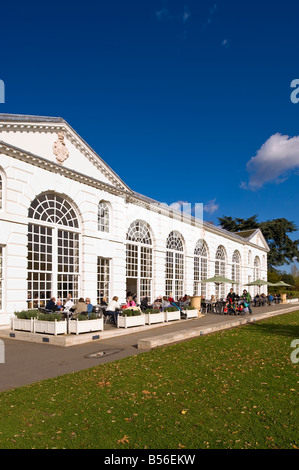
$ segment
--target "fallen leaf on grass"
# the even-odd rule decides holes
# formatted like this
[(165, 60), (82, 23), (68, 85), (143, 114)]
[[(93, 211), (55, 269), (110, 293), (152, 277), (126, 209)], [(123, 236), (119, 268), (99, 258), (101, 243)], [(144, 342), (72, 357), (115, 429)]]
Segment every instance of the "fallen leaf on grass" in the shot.
[(129, 443), (129, 436), (125, 435), (123, 438), (117, 441), (117, 444), (122, 444)]

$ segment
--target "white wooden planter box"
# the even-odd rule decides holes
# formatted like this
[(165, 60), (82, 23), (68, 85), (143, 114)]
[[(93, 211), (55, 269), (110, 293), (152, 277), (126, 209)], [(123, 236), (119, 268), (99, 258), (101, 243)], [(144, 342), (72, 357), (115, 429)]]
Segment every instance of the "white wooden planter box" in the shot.
[[(185, 318), (187, 319), (192, 318), (198, 318), (198, 310), (196, 309), (192, 310), (183, 310), (182, 313), (183, 313)], [(186, 314), (186, 318), (185, 316)]]
[(164, 312), (159, 312), (161, 313), (156, 313), (152, 314), (148, 313), (145, 313), (145, 323), (148, 324), (160, 323), (165, 321), (164, 318)]
[(145, 314), (140, 314), (142, 315), (130, 316), (124, 316), (118, 315), (117, 318), (117, 327), (120, 328), (125, 328), (129, 327), (145, 325)]
[(19, 330), (33, 332), (33, 318), (31, 319), (22, 319), (14, 318), (13, 316), (11, 326), (12, 330)]
[(67, 320), (60, 321), (54, 320), (56, 321), (45, 321), (34, 319), (33, 326), (34, 324), (34, 332), (39, 333), (43, 333), (56, 335), (61, 334), (67, 334)]
[(172, 311), (170, 312), (164, 311), (164, 316), (165, 322), (177, 320), (180, 320), (180, 311), (178, 310), (176, 311)]
[(73, 333), (77, 334), (90, 332), (95, 331), (103, 331), (104, 327), (103, 320), (103, 318), (97, 318), (99, 319), (87, 320), (81, 320), (83, 321), (75, 320), (70, 320), (69, 323), (69, 333)]

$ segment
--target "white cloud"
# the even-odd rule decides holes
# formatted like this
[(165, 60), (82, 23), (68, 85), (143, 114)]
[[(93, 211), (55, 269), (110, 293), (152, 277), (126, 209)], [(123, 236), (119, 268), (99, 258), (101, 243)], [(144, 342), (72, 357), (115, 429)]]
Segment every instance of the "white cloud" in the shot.
[(299, 136), (291, 137), (277, 133), (269, 138), (260, 148), (255, 156), (251, 158), (246, 167), (249, 174), (249, 183), (241, 182), (241, 188), (246, 189), (255, 190), (261, 188), (264, 184), (270, 182), (281, 183), (287, 180), (291, 170), (299, 170)]
[(218, 210), (219, 206), (219, 204), (216, 204), (216, 199), (213, 199), (203, 206), (203, 210), (208, 213), (211, 214)]

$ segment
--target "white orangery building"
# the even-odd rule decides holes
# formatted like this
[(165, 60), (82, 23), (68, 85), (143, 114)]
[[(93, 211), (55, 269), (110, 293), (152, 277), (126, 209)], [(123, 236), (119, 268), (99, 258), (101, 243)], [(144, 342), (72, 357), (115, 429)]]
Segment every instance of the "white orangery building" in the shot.
[(171, 295), (176, 299), (185, 294), (225, 297), (231, 285), (224, 285), (219, 288), (213, 284), (201, 284), (199, 280), (220, 274), (236, 281), (235, 290), (240, 292), (245, 284), (258, 278), (267, 279), (267, 253), (269, 249), (260, 230), (234, 234), (194, 217), (187, 217), (181, 212), (134, 192), (73, 129), (63, 118), (0, 114), (0, 325), (9, 324), (9, 318), (16, 311), (42, 305), (51, 296), (63, 299), (70, 293), (74, 299), (89, 296), (95, 305), (103, 295), (111, 300), (116, 294), (123, 303), (128, 291), (136, 293), (139, 299), (146, 295), (152, 300), (161, 295)]

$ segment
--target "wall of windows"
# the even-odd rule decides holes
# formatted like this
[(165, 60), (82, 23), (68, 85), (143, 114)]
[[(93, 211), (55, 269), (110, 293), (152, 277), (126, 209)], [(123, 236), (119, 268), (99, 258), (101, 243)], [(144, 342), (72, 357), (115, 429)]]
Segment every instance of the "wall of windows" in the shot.
[(107, 304), (111, 300), (110, 295), (110, 259), (101, 257), (97, 257), (97, 303), (100, 304), (103, 298), (107, 298), (106, 299)]
[(184, 295), (184, 249), (182, 236), (178, 232), (173, 231), (169, 235), (167, 239), (166, 248), (166, 268), (165, 273), (166, 277), (165, 282), (165, 296), (170, 296), (171, 295), (174, 299), (178, 299)]
[(72, 230), (80, 226), (75, 212), (70, 203), (56, 194), (48, 193), (39, 196), (33, 201), (29, 209), (29, 217), (31, 221), (28, 226), (28, 296), (27, 300), (30, 308), (44, 306), (50, 297), (65, 299), (69, 292), (74, 300), (78, 300), (79, 284), (79, 232)]
[(207, 298), (207, 284), (199, 282), (202, 280), (207, 279), (208, 275), (208, 250), (206, 242), (203, 240), (199, 240), (196, 245), (194, 252), (194, 295), (201, 295)]
[(126, 237), (127, 242), (126, 247), (126, 288), (127, 292), (137, 293), (137, 298), (141, 300), (144, 297), (152, 298), (152, 267), (153, 255), (152, 240), (149, 227), (147, 223), (142, 221), (137, 220), (132, 223), (129, 228)]
[(110, 212), (109, 205), (106, 201), (102, 201), (99, 203), (98, 210), (98, 230), (102, 232), (106, 232), (108, 233), (110, 229)]
[[(222, 276), (226, 277), (226, 255), (225, 250), (223, 246), (219, 246), (216, 251), (215, 260), (215, 276)], [(215, 289), (216, 295), (218, 299), (227, 297), (226, 296), (226, 288), (227, 290), (226, 284), (222, 283), (224, 284), (216, 285)]]
[(240, 254), (237, 250), (233, 252), (232, 261), (232, 274), (231, 279), (235, 281), (236, 281), (236, 283), (233, 287), (235, 291), (239, 296), (241, 293), (242, 286), (241, 285), (241, 258)]

